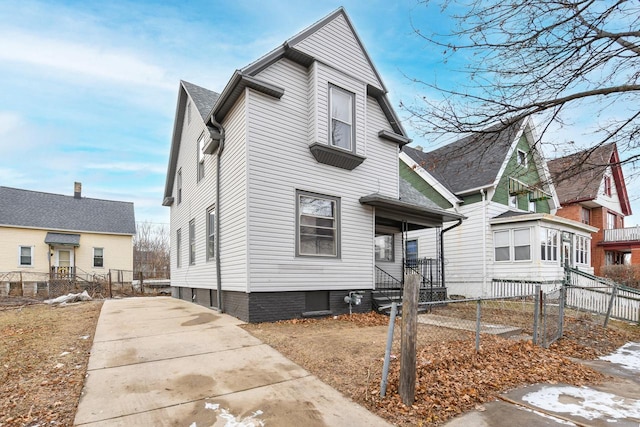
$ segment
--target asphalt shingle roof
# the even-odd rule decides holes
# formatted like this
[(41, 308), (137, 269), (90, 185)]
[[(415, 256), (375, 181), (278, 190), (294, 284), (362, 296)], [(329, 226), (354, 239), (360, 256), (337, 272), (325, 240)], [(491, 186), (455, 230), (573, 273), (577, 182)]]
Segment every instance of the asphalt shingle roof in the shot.
[(203, 120), (207, 120), (206, 119), (220, 95), (215, 92), (194, 84), (182, 80), (183, 84), (190, 97), (191, 97)]
[(406, 146), (402, 150), (454, 194), (458, 194), (467, 190), (491, 185), (495, 180), (514, 140), (524, 121), (520, 120), (500, 132), (492, 131), (492, 127), (481, 133), (476, 133), (429, 152), (425, 152)]
[(547, 163), (561, 204), (585, 200), (592, 200), (598, 197), (598, 191), (605, 171), (610, 162), (615, 147), (614, 143), (599, 146), (594, 149), (589, 149), (560, 158), (552, 160)]
[(81, 197), (77, 198), (69, 196), (19, 189), (0, 186), (0, 225), (32, 227), (46, 229), (122, 234), (136, 234), (135, 224), (134, 205), (130, 202), (113, 201)]

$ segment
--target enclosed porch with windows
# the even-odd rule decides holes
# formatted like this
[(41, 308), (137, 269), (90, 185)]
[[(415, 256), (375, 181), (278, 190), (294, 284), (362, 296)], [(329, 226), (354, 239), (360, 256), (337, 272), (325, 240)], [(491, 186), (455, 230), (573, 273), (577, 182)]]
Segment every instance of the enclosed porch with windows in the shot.
[[(465, 217), (454, 212), (450, 212), (440, 208), (412, 187), (404, 189), (401, 182), (401, 199), (395, 199), (377, 194), (361, 197), (360, 203), (374, 208), (375, 226), (374, 244), (375, 248), (375, 287), (372, 293), (372, 307), (379, 311), (386, 311), (394, 301), (401, 301), (405, 275), (414, 274), (419, 276), (420, 288), (420, 302), (446, 300), (447, 294), (443, 263), (443, 233), (459, 225)], [(408, 232), (426, 228), (437, 229), (437, 234), (433, 244), (437, 249), (435, 258), (418, 258), (417, 241), (408, 239)], [(455, 221), (453, 225), (443, 228), (443, 223)]]

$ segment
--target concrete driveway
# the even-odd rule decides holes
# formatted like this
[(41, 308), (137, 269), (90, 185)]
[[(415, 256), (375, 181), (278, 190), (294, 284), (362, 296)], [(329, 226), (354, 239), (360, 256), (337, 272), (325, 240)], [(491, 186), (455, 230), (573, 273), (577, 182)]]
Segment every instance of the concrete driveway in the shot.
[(99, 318), (88, 367), (88, 373), (75, 419), (75, 426), (228, 426), (247, 427), (267, 425), (274, 426), (391, 426), (386, 422), (350, 400), (239, 327), (242, 322), (234, 318), (191, 303), (167, 297), (106, 300)]

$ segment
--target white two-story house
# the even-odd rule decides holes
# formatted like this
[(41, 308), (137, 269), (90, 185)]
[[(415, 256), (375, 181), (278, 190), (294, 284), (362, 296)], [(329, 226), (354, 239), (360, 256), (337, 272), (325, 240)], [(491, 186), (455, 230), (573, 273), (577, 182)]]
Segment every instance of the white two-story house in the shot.
[(220, 94), (181, 82), (163, 204), (171, 209), (171, 279), (174, 296), (219, 309), (246, 321), (255, 322), (324, 314), (338, 314), (350, 311), (344, 297), (355, 291), (363, 293), (361, 304), (351, 309), (363, 311), (371, 308), (371, 292), (376, 288), (376, 270), (381, 269), (401, 278), (404, 255), (403, 231), (438, 226), (463, 216), (441, 208), (408, 187), (399, 177), (398, 152), (409, 140), (387, 98), (387, 90), (342, 7), (291, 38), (255, 62), (235, 72)]

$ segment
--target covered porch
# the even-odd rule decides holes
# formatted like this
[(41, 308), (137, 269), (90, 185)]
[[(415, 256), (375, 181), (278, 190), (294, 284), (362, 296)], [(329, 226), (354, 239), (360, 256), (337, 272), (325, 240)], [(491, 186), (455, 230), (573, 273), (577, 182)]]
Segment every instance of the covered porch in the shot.
[(80, 234), (75, 234), (48, 232), (45, 238), (45, 242), (49, 249), (48, 253), (49, 275), (50, 280), (66, 280), (71, 281), (75, 280), (76, 272), (75, 262), (76, 258), (76, 248), (79, 247)]
[[(378, 194), (372, 194), (361, 198), (360, 203), (374, 208), (375, 224), (375, 289), (372, 293), (372, 307), (380, 312), (386, 310), (392, 302), (401, 300), (405, 274), (415, 274), (419, 276), (420, 286), (420, 298), (421, 302), (444, 300), (447, 296), (443, 262), (443, 233), (461, 224), (464, 216), (441, 208), (412, 187), (408, 188), (401, 183), (401, 197), (396, 199)], [(418, 242), (407, 238), (408, 232), (425, 228), (436, 229), (434, 244), (439, 255), (435, 258), (418, 258)], [(456, 221), (448, 227), (443, 227), (444, 223)]]

